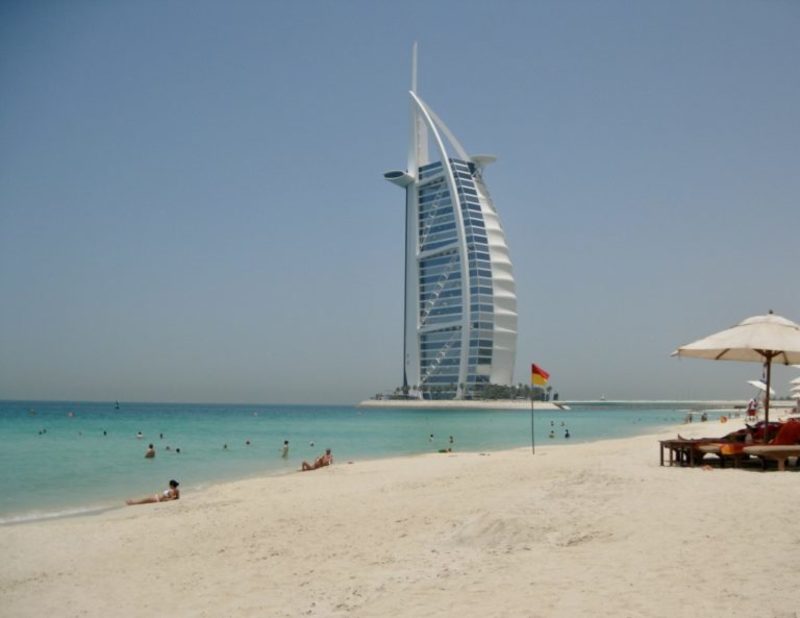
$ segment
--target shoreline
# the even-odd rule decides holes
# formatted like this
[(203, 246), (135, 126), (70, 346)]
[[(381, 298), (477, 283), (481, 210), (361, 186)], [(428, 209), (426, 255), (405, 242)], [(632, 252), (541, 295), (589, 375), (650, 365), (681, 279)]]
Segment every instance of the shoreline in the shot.
[[(799, 538), (793, 521), (798, 503), (795, 472), (659, 467), (657, 441), (680, 432), (688, 436), (721, 435), (738, 428), (739, 418), (723, 426), (715, 422), (672, 426), (658, 433), (575, 444), (537, 445), (535, 456), (525, 447), (503, 451), (434, 453), (343, 463), (309, 473), (269, 476), (216, 484), (172, 502), (116, 509), (102, 514), (0, 527), (0, 601), (10, 615), (143, 616), (147, 614), (275, 616), (450, 616), (522, 615), (552, 617), (637, 615), (659, 617), (683, 615), (687, 607), (713, 615), (782, 617), (796, 611), (796, 590), (800, 576), (788, 568), (767, 596), (751, 593), (774, 583), (774, 566), (792, 561)], [(749, 512), (757, 513), (758, 528), (776, 532), (758, 536), (759, 552), (739, 540)], [(128, 603), (132, 591), (148, 592)]]
[[(0, 514), (0, 528), (82, 517), (93, 517), (104, 512), (116, 510), (125, 506), (122, 498), (110, 498), (103, 500), (56, 505), (49, 509), (47, 507)], [(297, 467), (284, 467), (254, 471), (226, 478), (210, 478), (199, 480), (193, 484), (185, 486), (183, 491), (184, 495), (196, 495), (212, 488), (229, 484), (292, 475), (299, 471), (299, 463)], [(346, 463), (351, 464), (357, 462), (362, 464), (396, 459), (401, 461), (406, 459), (445, 454), (435, 449), (403, 454), (370, 455), (363, 457), (357, 457)], [(559, 438), (555, 441), (549, 440), (542, 434), (535, 448), (566, 447), (627, 438), (603, 437), (586, 439), (576, 438), (570, 442)], [(688, 435), (693, 427), (707, 427), (710, 433), (714, 433), (714, 428), (719, 426), (716, 419), (712, 418), (708, 422), (674, 425), (676, 430)], [(514, 447), (485, 447), (482, 452), (489, 454), (511, 452), (518, 450), (527, 450), (530, 446), (518, 446)], [(457, 453), (464, 454), (480, 452), (469, 450), (456, 450), (453, 454)], [(743, 418), (737, 419), (731, 418), (730, 421), (743, 423)], [(545, 408), (544, 411), (559, 411), (559, 408)], [(670, 423), (666, 423), (661, 427), (674, 427)], [(649, 434), (635, 434), (628, 437), (635, 437)], [(785, 417), (778, 417), (777, 411), (774, 420)], [(536, 411), (540, 410), (537, 402)], [(729, 423), (728, 428), (735, 426)], [(716, 405), (721, 402), (711, 402)]]
[[(747, 403), (744, 399), (728, 400), (612, 400), (578, 400), (538, 401), (534, 403), (536, 411), (568, 411), (575, 407), (586, 407), (595, 408), (620, 406), (625, 407), (664, 408), (678, 408), (689, 407), (703, 409), (720, 408), (745, 411)], [(367, 399), (356, 404), (356, 408), (421, 409), (442, 409), (467, 410), (471, 409), (490, 410), (515, 410), (530, 411), (531, 403), (529, 399), (507, 400), (421, 400)], [(770, 402), (770, 410), (784, 410), (795, 406), (794, 400), (776, 400)]]
[[(476, 400), (383, 400), (369, 399), (359, 402), (355, 407), (360, 408), (387, 409), (427, 409), (468, 410), (472, 409), (483, 410), (531, 410), (531, 400), (494, 400), (488, 401)], [(570, 409), (560, 403), (535, 401), (535, 410), (548, 411), (556, 411)]]
[[(95, 515), (125, 507), (124, 497), (117, 497), (79, 503), (71, 503), (0, 514), (0, 527), (19, 526), (79, 517), (94, 517)], [(226, 478), (207, 478), (183, 487), (182, 495), (197, 495), (212, 488), (229, 484), (292, 475), (299, 471), (299, 461), (295, 467), (283, 467), (253, 471)], [(341, 465), (398, 460), (412, 459), (429, 455), (436, 456), (446, 455), (436, 447), (416, 452), (402, 454), (396, 453), (380, 455), (374, 454), (361, 457), (355, 457)], [(587, 439), (581, 438), (571, 438), (572, 442), (559, 438), (555, 441), (546, 439), (543, 433), (535, 448), (568, 446), (578, 444), (583, 444), (623, 438), (600, 437)], [(487, 454), (509, 452), (516, 450), (528, 450), (529, 446), (504, 447), (500, 446), (492, 447), (488, 446), (481, 451), (467, 450), (457, 450), (450, 454), (482, 453)], [(541, 411), (537, 404), (536, 411)], [(146, 494), (147, 490), (140, 493)]]
[[(44, 507), (26, 509), (0, 514), (0, 527), (34, 524), (40, 522), (94, 515), (119, 508), (123, 499), (117, 496), (96, 500), (76, 501)], [(299, 462), (296, 466), (287, 466), (273, 469), (249, 470), (244, 473), (226, 477), (196, 479), (193, 483), (184, 487), (184, 493), (193, 493), (205, 491), (210, 487), (257, 479), (275, 477), (294, 474), (298, 470)], [(412, 458), (432, 454), (436, 455), (438, 448), (405, 454), (362, 455), (349, 455), (360, 463), (366, 463), (398, 458)], [(560, 437), (555, 441), (545, 439), (546, 433), (541, 434), (537, 448), (565, 446), (603, 441), (616, 438), (600, 437), (587, 440), (581, 437), (576, 438), (571, 442), (564, 442)], [(501, 446), (487, 446), (482, 449), (489, 453), (500, 453), (521, 448), (525, 450), (528, 446), (507, 447)], [(713, 418), (707, 423), (702, 425), (696, 422), (693, 426), (706, 426), (712, 432), (717, 420)], [(785, 412), (788, 408), (777, 408), (773, 419), (786, 418), (779, 412)], [(560, 411), (557, 407), (540, 408), (537, 402), (536, 411)], [(683, 432), (693, 424), (681, 424), (676, 426)], [(727, 403), (723, 401), (707, 401), (711, 406)], [(670, 410), (674, 407), (674, 402), (664, 402)], [(475, 452), (456, 450), (460, 453)], [(613, 406), (615, 402), (601, 402), (609, 404)], [(724, 412), (724, 410), (712, 410), (712, 412)]]

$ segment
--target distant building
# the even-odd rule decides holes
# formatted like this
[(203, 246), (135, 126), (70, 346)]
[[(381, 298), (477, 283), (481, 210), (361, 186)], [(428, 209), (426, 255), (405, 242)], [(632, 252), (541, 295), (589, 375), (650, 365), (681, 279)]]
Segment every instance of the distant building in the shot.
[(427, 398), (462, 398), (488, 384), (511, 385), (516, 352), (517, 316), (515, 286), (509, 254), (500, 220), (483, 179), (484, 168), (496, 158), (488, 155), (468, 155), (451, 131), (417, 94), (415, 44), (412, 74), (410, 143), (406, 171), (386, 171), (384, 178), (406, 190), (404, 367), (403, 386), (411, 391), (416, 387)]

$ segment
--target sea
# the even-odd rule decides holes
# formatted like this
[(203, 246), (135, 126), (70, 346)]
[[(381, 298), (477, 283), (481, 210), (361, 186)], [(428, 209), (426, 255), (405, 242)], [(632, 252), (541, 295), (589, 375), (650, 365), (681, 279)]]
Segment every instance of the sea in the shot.
[[(148, 495), (165, 488), (171, 478), (179, 481), (184, 492), (198, 491), (215, 483), (258, 476), (294, 473), (304, 459), (310, 461), (330, 447), (336, 463), (421, 454), (451, 448), (455, 451), (488, 451), (531, 446), (531, 412), (516, 410), (432, 410), (362, 409), (352, 406), (316, 405), (216, 405), (181, 403), (78, 402), (0, 401), (0, 526), (45, 519), (90, 514), (121, 507), (126, 498)], [(687, 410), (640, 405), (574, 408), (567, 411), (535, 411), (533, 433), (536, 444), (565, 444), (652, 433), (681, 421)], [(157, 457), (148, 460), (143, 455), (152, 443)], [(288, 457), (281, 457), (284, 440), (289, 440)]]

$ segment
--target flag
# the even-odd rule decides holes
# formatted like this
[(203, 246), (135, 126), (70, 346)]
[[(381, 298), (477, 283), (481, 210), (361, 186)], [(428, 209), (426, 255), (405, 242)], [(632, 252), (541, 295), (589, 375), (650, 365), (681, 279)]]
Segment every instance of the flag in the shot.
[(535, 364), (531, 364), (531, 381), (532, 385), (539, 386), (545, 386), (549, 379), (549, 373), (544, 370), (540, 367)]

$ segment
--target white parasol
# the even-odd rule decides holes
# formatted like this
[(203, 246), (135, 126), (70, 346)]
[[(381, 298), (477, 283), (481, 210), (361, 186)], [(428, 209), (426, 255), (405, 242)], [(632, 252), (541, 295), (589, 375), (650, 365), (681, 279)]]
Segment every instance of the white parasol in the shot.
[[(759, 390), (763, 392), (767, 391), (767, 387), (765, 383), (759, 380), (750, 380), (746, 382), (755, 387)], [(771, 398), (776, 396), (776, 391), (770, 387), (769, 390)]]
[[(787, 365), (800, 363), (800, 325), (780, 316), (773, 314), (770, 310), (769, 314), (751, 317), (732, 327), (678, 348), (672, 355), (719, 360), (731, 360), (763, 363), (766, 370), (766, 387), (770, 386), (772, 362)], [(765, 421), (769, 423), (769, 389), (765, 395)], [(768, 432), (764, 431), (766, 442)]]

